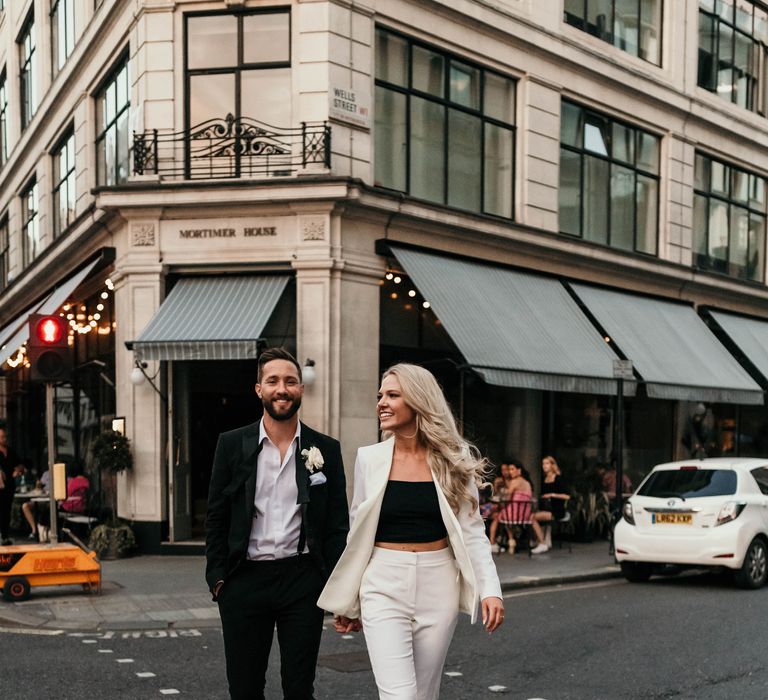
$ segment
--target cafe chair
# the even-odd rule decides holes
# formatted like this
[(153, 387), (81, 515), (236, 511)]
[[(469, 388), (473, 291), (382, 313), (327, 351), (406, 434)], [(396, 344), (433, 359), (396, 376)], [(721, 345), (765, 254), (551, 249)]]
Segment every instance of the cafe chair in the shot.
[[(562, 549), (565, 540), (569, 553), (572, 553), (571, 537), (573, 530), (570, 511), (566, 510), (563, 518), (552, 521), (544, 526), (546, 540), (552, 547), (552, 543), (556, 543), (558, 548)], [(563, 534), (568, 534), (568, 539), (564, 540)]]
[(499, 518), (499, 523), (507, 532), (509, 539), (508, 551), (511, 555), (515, 550), (516, 540), (514, 537), (515, 532), (519, 532), (525, 539), (526, 546), (529, 558), (531, 556), (532, 526), (532, 513), (533, 503), (531, 498), (524, 499), (520, 497), (523, 494), (516, 494), (518, 498), (509, 501), (502, 506)]

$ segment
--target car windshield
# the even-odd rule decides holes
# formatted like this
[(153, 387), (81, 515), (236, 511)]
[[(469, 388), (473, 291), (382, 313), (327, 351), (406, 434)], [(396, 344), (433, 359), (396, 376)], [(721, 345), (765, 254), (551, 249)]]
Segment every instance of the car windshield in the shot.
[(737, 477), (735, 472), (731, 470), (697, 469), (680, 469), (678, 470), (660, 470), (652, 473), (638, 491), (638, 495), (663, 498), (668, 497), (680, 497), (685, 498), (730, 495), (736, 493)]

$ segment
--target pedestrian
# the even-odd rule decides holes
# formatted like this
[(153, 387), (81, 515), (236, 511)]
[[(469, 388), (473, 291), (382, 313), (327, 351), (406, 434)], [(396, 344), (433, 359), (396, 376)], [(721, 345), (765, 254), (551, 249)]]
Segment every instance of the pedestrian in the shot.
[(14, 471), (22, 462), (8, 444), (6, 427), (0, 427), (0, 543), (4, 546), (14, 544), (10, 538), (10, 526), (11, 512), (14, 500), (15, 485)]
[(264, 700), (265, 677), (275, 626), (280, 647), (282, 688), (286, 700), (311, 700), (324, 613), (316, 605), (320, 591), (343, 550), (349, 528), (345, 478), (339, 442), (300, 422), (297, 415), (304, 391), (301, 369), (295, 358), (283, 348), (271, 348), (259, 355), (256, 391), (265, 411), (261, 421), (220, 435), (215, 455), (209, 491), (206, 525), (206, 581), (218, 606), (222, 623), (230, 698), (237, 700)]
[(324, 589), (318, 604), (335, 614), (335, 629), (341, 632), (363, 629), (380, 699), (435, 700), (439, 695), (442, 669), (460, 610), (469, 614), (474, 623), (480, 602), (484, 626), (491, 633), (503, 622), (504, 612), (500, 586), (478, 505), (478, 485), (482, 484), (486, 463), (477, 450), (460, 436), (450, 409), (434, 376), (417, 365), (399, 364), (384, 372), (376, 408), (385, 441), (359, 449), (355, 469), (354, 495), (350, 512), (352, 525), (346, 549)]

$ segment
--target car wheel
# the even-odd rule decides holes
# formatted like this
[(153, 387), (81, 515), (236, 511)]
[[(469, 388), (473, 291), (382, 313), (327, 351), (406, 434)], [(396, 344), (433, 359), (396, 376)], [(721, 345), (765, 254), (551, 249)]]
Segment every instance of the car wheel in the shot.
[(768, 577), (768, 548), (762, 539), (754, 538), (750, 544), (747, 550), (742, 567), (735, 574), (736, 583), (743, 588), (752, 589), (756, 589), (761, 587), (765, 584)]
[(642, 583), (646, 582), (650, 579), (652, 572), (652, 564), (640, 562), (622, 561), (620, 564), (621, 571), (626, 580), (633, 583)]
[(22, 577), (10, 577), (6, 582), (3, 588), (3, 596), (7, 601), (16, 602), (26, 600), (30, 594), (30, 586), (26, 578)]

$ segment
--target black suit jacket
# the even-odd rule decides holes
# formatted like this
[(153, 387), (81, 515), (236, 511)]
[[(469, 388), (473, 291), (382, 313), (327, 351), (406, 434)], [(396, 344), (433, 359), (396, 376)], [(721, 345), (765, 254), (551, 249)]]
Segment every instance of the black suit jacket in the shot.
[[(206, 524), (206, 580), (211, 590), (218, 580), (226, 580), (246, 558), (255, 507), (254, 503), (256, 483), (257, 459), (261, 449), (259, 441), (259, 422), (221, 434), (216, 449), (209, 491)], [(302, 422), (296, 459), (297, 501), (301, 509), (303, 529), (310, 555), (326, 578), (333, 569), (345, 546), (349, 525), (345, 477), (339, 441), (313, 430)], [(323, 455), (324, 463), (322, 471), (327, 478), (324, 484), (312, 486), (300, 451), (316, 446)]]

